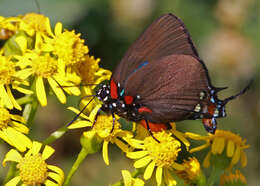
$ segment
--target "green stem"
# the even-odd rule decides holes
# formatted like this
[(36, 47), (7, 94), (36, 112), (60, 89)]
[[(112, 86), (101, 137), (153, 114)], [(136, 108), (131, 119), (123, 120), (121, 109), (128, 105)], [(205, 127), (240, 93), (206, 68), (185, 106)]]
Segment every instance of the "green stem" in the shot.
[(64, 183), (63, 186), (68, 186), (70, 182), (72, 177), (79, 167), (80, 165), (86, 157), (88, 154), (88, 153), (84, 147), (83, 146), (76, 160), (70, 170), (67, 177), (66, 178)]
[[(135, 178), (141, 174), (143, 174), (144, 170), (142, 169), (137, 169), (131, 173), (131, 175), (134, 179)], [(123, 186), (124, 184), (123, 179), (122, 179), (117, 182), (111, 185), (112, 186)]]
[(33, 123), (34, 119), (34, 118), (36, 114), (37, 109), (39, 104), (37, 100), (35, 98), (31, 103), (27, 103), (25, 106), (23, 113), (23, 116), (27, 122), (27, 125), (30, 129)]
[(211, 174), (208, 180), (207, 181), (207, 186), (214, 186), (214, 184), (215, 184), (218, 179), (219, 181), (220, 176), (223, 171), (223, 170), (215, 166), (213, 166), (211, 172)]
[(4, 185), (12, 178), (13, 178), (16, 172), (16, 163), (15, 162), (11, 162), (8, 172), (3, 183), (5, 183), (2, 185)]
[(43, 144), (48, 145), (46, 144), (50, 144), (52, 143), (64, 135), (68, 130), (69, 129), (65, 126), (62, 127), (56, 131), (52, 133), (49, 137), (44, 140)]
[(23, 105), (28, 103), (32, 103), (35, 98), (33, 98), (35, 97), (31, 95), (27, 95), (25, 96), (20, 98), (16, 100), (19, 105)]

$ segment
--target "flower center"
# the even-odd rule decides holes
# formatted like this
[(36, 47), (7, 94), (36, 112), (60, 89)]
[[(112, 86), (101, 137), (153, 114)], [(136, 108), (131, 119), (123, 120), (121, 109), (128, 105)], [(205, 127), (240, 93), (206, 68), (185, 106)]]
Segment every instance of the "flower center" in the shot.
[(22, 181), (27, 185), (34, 185), (44, 183), (44, 182), (47, 178), (48, 174), (47, 169), (47, 165), (41, 155), (42, 154), (35, 154), (37, 155), (32, 155), (23, 157), (17, 166), (17, 167), (20, 171), (20, 176)]
[(169, 167), (173, 164), (176, 159), (178, 155), (178, 153), (181, 149), (181, 143), (177, 140), (171, 136), (171, 134), (164, 131), (160, 132), (158, 132), (154, 134), (154, 137), (160, 141), (160, 143), (159, 143), (150, 136), (150, 137), (145, 138), (144, 143), (145, 148), (146, 148), (150, 155), (150, 156), (156, 164), (156, 166), (161, 167)]
[(66, 31), (56, 37), (55, 39), (54, 46), (54, 54), (58, 56), (59, 58), (63, 59), (66, 64), (68, 65), (72, 65), (79, 62), (84, 60), (84, 56), (88, 53), (88, 47), (86, 46), (84, 46), (84, 40), (82, 39), (80, 39), (80, 34), (75, 34), (75, 32), (74, 31), (68, 32), (70, 31)]
[(8, 60), (3, 56), (1, 56), (0, 59), (0, 84), (2, 84), (3, 86), (3, 84), (7, 85), (11, 83), (13, 75), (15, 74), (15, 64)]
[(11, 117), (8, 110), (3, 108), (0, 108), (0, 129), (2, 129), (7, 127), (9, 122), (10, 122), (11, 118)]
[(32, 71), (38, 76), (40, 76), (46, 78), (53, 76), (57, 71), (57, 67), (58, 63), (55, 59), (48, 55), (43, 55), (45, 56), (39, 56), (33, 59), (32, 64)]
[(117, 131), (120, 127), (120, 125), (116, 120), (112, 133), (111, 133), (113, 122), (112, 116), (100, 115), (99, 115), (95, 124), (93, 128), (94, 132), (95, 130), (101, 138), (113, 137)]

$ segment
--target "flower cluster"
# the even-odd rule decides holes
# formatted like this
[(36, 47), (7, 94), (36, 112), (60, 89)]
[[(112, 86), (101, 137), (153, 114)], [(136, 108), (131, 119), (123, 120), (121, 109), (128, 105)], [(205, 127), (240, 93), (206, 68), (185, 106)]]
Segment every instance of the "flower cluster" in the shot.
[[(247, 158), (244, 150), (250, 146), (240, 136), (229, 131), (217, 130), (214, 135), (210, 134), (204, 136), (188, 132), (184, 133), (176, 129), (175, 123), (170, 124), (170, 130), (163, 125), (153, 124), (155, 128), (161, 129), (152, 132), (153, 136), (147, 131), (145, 122), (135, 123), (128, 122), (118, 116), (113, 117), (101, 112), (101, 104), (93, 97), (93, 92), (96, 85), (110, 78), (111, 72), (99, 67), (100, 59), (90, 56), (88, 47), (78, 33), (64, 29), (60, 22), (56, 23), (54, 28), (51, 27), (49, 19), (42, 14), (30, 13), (16, 17), (0, 17), (0, 38), (1, 42), (0, 55), (0, 138), (14, 148), (7, 152), (3, 161), (3, 166), (10, 163), (12, 167), (5, 182), (6, 186), (17, 185), (68, 185), (71, 177), (88, 154), (97, 153), (101, 148), (104, 161), (106, 165), (110, 165), (108, 148), (109, 144), (115, 144), (123, 153), (126, 157), (132, 160), (135, 170), (132, 174), (127, 170), (122, 170), (123, 179), (117, 184), (132, 185), (144, 185), (146, 180), (154, 180), (158, 186), (163, 185), (176, 185), (180, 183), (195, 185), (207, 185), (220, 181), (221, 185), (232, 183), (246, 184), (245, 177), (238, 170), (233, 174), (234, 168), (240, 160), (242, 168), (247, 165)], [(67, 95), (81, 96), (82, 100), (80, 105), (81, 109), (69, 107), (70, 110), (76, 113), (78, 117), (72, 121), (70, 126), (59, 129), (52, 134), (42, 143), (33, 140), (28, 137), (37, 106), (47, 106), (47, 98), (47, 97), (54, 94), (61, 103), (66, 103)], [(66, 179), (62, 170), (58, 167), (47, 164), (47, 160), (55, 151), (48, 144), (59, 138), (69, 129), (86, 128), (81, 137), (82, 149)], [(202, 167), (194, 152), (203, 150), (208, 151), (203, 163), (205, 168), (210, 168), (221, 171), (217, 173), (213, 171), (208, 180), (204, 175)], [(205, 143), (199, 146), (192, 145), (192, 140), (201, 141)], [(23, 115), (13, 114), (14, 109), (18, 110)], [(215, 176), (223, 173), (222, 177)], [(124, 127), (127, 123), (128, 127)]]
[[(92, 91), (91, 87), (87, 86), (81, 89), (81, 85), (88, 84), (96, 84), (110, 77), (111, 72), (98, 67), (100, 60), (90, 56), (88, 47), (78, 33), (64, 29), (61, 22), (56, 23), (54, 28), (51, 27), (49, 18), (41, 14), (33, 13), (29, 13), (15, 17), (4, 17), (0, 16), (0, 39), (1, 43), (0, 48), (0, 138), (14, 148), (7, 153), (3, 162), (3, 166), (8, 162), (14, 162), (10, 164), (16, 164), (16, 169), (10, 169), (9, 175), (19, 175), (11, 179), (6, 185), (14, 185), (22, 183), (26, 185), (62, 185), (64, 178), (63, 172), (60, 168), (49, 165), (45, 162), (48, 157), (52, 155), (55, 151), (51, 147), (32, 140), (26, 135), (29, 133), (35, 114), (38, 105), (43, 106), (47, 106), (47, 97), (54, 94), (62, 104), (66, 103), (68, 94), (78, 96)], [(13, 114), (15, 109), (20, 111), (23, 115)]]

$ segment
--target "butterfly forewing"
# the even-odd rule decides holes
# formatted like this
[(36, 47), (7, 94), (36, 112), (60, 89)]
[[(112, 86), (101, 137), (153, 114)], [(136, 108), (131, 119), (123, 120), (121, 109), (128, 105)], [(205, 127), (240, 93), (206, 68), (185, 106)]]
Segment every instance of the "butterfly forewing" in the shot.
[(171, 14), (166, 15), (162, 16), (153, 22), (141, 35), (134, 43), (127, 52), (120, 62), (112, 76), (112, 78), (116, 83), (120, 83), (123, 87), (126, 80), (130, 74), (138, 70), (144, 66), (152, 61), (156, 61), (166, 56), (174, 54), (181, 54), (193, 56), (198, 57), (197, 52), (193, 45), (189, 34), (181, 20), (175, 16)]
[[(203, 109), (203, 105), (208, 105), (206, 95), (209, 95), (209, 83), (207, 78), (207, 74), (203, 66), (196, 57), (185, 55), (171, 55), (162, 58), (155, 62), (151, 61), (150, 63), (131, 74), (127, 79), (125, 83), (125, 94), (134, 96), (139, 95), (141, 99), (140, 98), (141, 105), (153, 110), (151, 113), (144, 113), (149, 121), (157, 123), (166, 123), (166, 122), (182, 120), (185, 118), (191, 117), (195, 108), (199, 103)], [(202, 91), (204, 95), (202, 99), (201, 95)]]

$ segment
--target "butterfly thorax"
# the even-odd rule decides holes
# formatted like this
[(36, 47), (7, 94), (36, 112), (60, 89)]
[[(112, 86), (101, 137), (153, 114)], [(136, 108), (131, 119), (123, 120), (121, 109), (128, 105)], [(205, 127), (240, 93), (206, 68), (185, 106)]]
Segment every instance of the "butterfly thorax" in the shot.
[(124, 92), (124, 88), (121, 88), (119, 83), (115, 88), (112, 84), (112, 88), (111, 90), (111, 85), (104, 85), (100, 88), (97, 90), (96, 95), (99, 100), (103, 102), (103, 104), (101, 108), (101, 110), (109, 114), (113, 113), (118, 115), (128, 120), (133, 121), (139, 121), (143, 119), (143, 115), (138, 112), (138, 110), (141, 106), (139, 102), (140, 96), (134, 96), (136, 97), (130, 96), (126, 96)]

